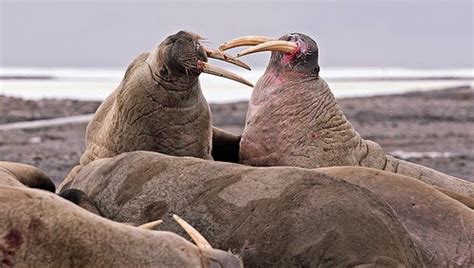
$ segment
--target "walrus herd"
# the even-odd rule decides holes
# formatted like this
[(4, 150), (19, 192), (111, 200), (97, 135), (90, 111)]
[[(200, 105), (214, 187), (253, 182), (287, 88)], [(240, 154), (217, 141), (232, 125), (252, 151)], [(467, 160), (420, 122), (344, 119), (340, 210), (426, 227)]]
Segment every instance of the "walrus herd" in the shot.
[[(474, 265), (474, 184), (445, 174), (386, 155), (378, 144), (362, 139), (343, 114), (328, 86), (319, 75), (319, 51), (316, 42), (305, 34), (293, 33), (277, 39), (261, 36), (246, 36), (231, 40), (214, 49), (202, 45), (200, 35), (181, 31), (168, 37), (151, 52), (141, 54), (130, 64), (118, 88), (104, 101), (87, 127), (85, 153), (57, 189), (45, 174), (36, 168), (18, 163), (0, 162), (0, 259), (2, 266), (108, 266), (211, 267), (336, 267), (358, 266), (377, 267), (469, 267)], [(244, 132), (237, 136), (214, 127), (209, 106), (202, 94), (199, 79), (201, 73), (216, 75), (254, 87), (251, 83), (236, 74), (208, 63), (208, 57), (220, 60), (251, 70), (239, 57), (261, 51), (272, 51), (268, 67), (255, 86), (249, 105)], [(251, 46), (234, 57), (223, 51), (241, 46)], [(182, 238), (187, 233), (195, 241), (196, 246)]]

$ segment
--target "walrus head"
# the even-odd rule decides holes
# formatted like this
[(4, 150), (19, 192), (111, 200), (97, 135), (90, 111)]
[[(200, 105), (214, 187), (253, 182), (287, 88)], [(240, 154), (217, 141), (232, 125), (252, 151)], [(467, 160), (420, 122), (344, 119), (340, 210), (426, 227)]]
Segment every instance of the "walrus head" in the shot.
[(222, 51), (236, 47), (252, 45), (253, 46), (237, 54), (238, 57), (258, 52), (273, 51), (268, 65), (273, 71), (281, 71), (302, 72), (310, 74), (319, 75), (320, 68), (318, 62), (319, 54), (319, 50), (316, 42), (307, 35), (299, 33), (291, 33), (281, 37), (277, 40), (268, 37), (258, 36), (247, 36), (234, 39), (224, 43), (218, 48)]
[(173, 35), (169, 36), (155, 49), (150, 53), (146, 61), (152, 74), (154, 80), (169, 90), (180, 91), (189, 89), (191, 85), (197, 81), (198, 77), (201, 73), (207, 73), (234, 80), (253, 87), (251, 83), (236, 74), (212, 65), (208, 63), (208, 57), (225, 61), (250, 70), (247, 64), (237, 59), (218, 50), (214, 50), (206, 47), (201, 44), (202, 39), (199, 35), (189, 32), (181, 31)]

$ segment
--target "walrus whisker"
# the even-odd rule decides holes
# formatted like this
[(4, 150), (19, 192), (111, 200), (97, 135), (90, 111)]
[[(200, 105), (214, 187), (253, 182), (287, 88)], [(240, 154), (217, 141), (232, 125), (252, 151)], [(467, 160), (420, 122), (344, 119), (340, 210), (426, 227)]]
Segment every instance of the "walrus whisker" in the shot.
[(154, 230), (154, 228), (164, 222), (161, 220), (158, 220), (150, 222), (137, 226), (138, 228), (150, 230)]
[(197, 66), (202, 72), (217, 76), (222, 77), (236, 81), (252, 87), (254, 86), (252, 83), (247, 80), (236, 74), (221, 68), (212, 65), (206, 62), (202, 61), (198, 61), (198, 66)]
[(276, 40), (273, 38), (262, 36), (245, 36), (243, 37), (235, 38), (220, 45), (218, 49), (222, 51), (224, 51), (233, 48), (243, 46), (252, 46), (261, 44), (266, 42)]
[(296, 43), (292, 42), (285, 41), (279, 40), (275, 40), (277, 41), (269, 41), (255, 46), (247, 49), (237, 54), (237, 57), (239, 57), (253, 53), (267, 51), (278, 51), (286, 53), (293, 53), (298, 47)]
[(212, 247), (208, 241), (193, 227), (181, 218), (175, 214), (173, 214), (173, 218), (186, 232), (189, 235), (199, 248), (208, 249), (212, 249)]
[(248, 70), (251, 70), (250, 66), (248, 65), (244, 62), (230, 55), (219, 50), (207, 47), (203, 47), (208, 57), (211, 58), (221, 60), (238, 66), (244, 68)]

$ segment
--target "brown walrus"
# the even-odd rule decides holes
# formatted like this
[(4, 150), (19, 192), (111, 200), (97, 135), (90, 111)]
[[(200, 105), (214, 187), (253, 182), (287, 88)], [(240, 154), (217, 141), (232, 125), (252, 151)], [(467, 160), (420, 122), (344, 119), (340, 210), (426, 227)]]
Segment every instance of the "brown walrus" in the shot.
[[(368, 189), (385, 201), (395, 212), (398, 218), (403, 224), (411, 235), (413, 241), (423, 250), (426, 266), (437, 267), (449, 267), (458, 266), (463, 267), (474, 263), (473, 249), (472, 247), (474, 231), (474, 214), (471, 209), (441, 193), (434, 188), (416, 179), (410, 177), (376, 169), (359, 167), (328, 167), (315, 169), (316, 171), (342, 179), (362, 187)], [(474, 199), (470, 198), (469, 201), (472, 207)], [(463, 201), (467, 203), (468, 199)]]
[(176, 226), (168, 221), (173, 213), (181, 215), (199, 230), (217, 248), (230, 249), (242, 256), (244, 263), (250, 267), (280, 267), (351, 266), (364, 264), (393, 266), (422, 267), (424, 262), (418, 248), (391, 208), (381, 199), (367, 190), (334, 177), (328, 176), (313, 170), (290, 167), (259, 168), (187, 157), (174, 157), (152, 152), (137, 151), (123, 154), (112, 158), (98, 159), (83, 167), (74, 179), (67, 178), (58, 189), (62, 191), (71, 188), (81, 189), (93, 200), (105, 217), (117, 221), (131, 223), (136, 225), (159, 219), (165, 220), (159, 229), (183, 233)]
[(432, 185), (442, 188), (446, 194), (474, 197), (474, 184), (420, 165), (397, 159), (386, 154), (380, 146), (374, 142), (362, 139), (346, 118), (326, 83), (319, 75), (320, 68), (318, 61), (319, 51), (316, 42), (304, 34), (294, 33), (283, 36), (279, 40), (263, 37), (248, 37), (238, 38), (225, 43), (219, 48), (223, 50), (244, 45), (257, 45), (237, 54), (239, 56), (262, 51), (273, 51), (265, 73), (256, 84), (249, 105), (245, 127), (240, 144), (240, 163), (257, 166), (296, 166), (310, 168), (337, 166), (362, 166), (385, 170), (413, 177)]
[(11, 186), (24, 185), (28, 186), (28, 187), (40, 189), (52, 192), (54, 193), (56, 188), (53, 182), (44, 172), (37, 168), (26, 164), (11, 162), (4, 161), (0, 161), (0, 177), (3, 178), (3, 184), (7, 184), (7, 180)]
[[(48, 266), (59, 267), (95, 266), (104, 267), (217, 267), (242, 267), (240, 259), (232, 254), (222, 251), (213, 249), (206, 241), (198, 240), (196, 246), (175, 234), (167, 232), (145, 230), (149, 224), (139, 228), (124, 224), (113, 222), (88, 212), (61, 198), (45, 191), (27, 188), (22, 182), (25, 175), (39, 173), (36, 168), (26, 165), (14, 165), (21, 167), (22, 171), (18, 177), (6, 172), (0, 171), (0, 267), (7, 267), (13, 266), (18, 267)], [(188, 226), (184, 226), (191, 236), (200, 238), (200, 235)], [(180, 220), (180, 225), (185, 224)]]
[(251, 83), (235, 74), (207, 63), (208, 57), (220, 59), (250, 69), (246, 64), (228, 55), (201, 45), (201, 37), (193, 33), (181, 31), (168, 37), (156, 48), (150, 52), (141, 54), (130, 64), (118, 88), (101, 104), (87, 128), (86, 133), (86, 149), (80, 160), (80, 165), (71, 171), (69, 176), (73, 176), (79, 168), (98, 158), (111, 157), (124, 152), (141, 150), (154, 151), (177, 156), (190, 156), (205, 159), (212, 159), (212, 143), (224, 144), (229, 146), (220, 146), (213, 156), (217, 159), (225, 158), (228, 154), (226, 148), (238, 148), (239, 138), (221, 130), (212, 128), (209, 105), (202, 94), (198, 77), (202, 73), (207, 73), (235, 80), (252, 87)]
[[(17, 186), (25, 186), (48, 191), (54, 193), (56, 188), (54, 183), (44, 172), (37, 168), (30, 165), (14, 162), (0, 161), (0, 176), (2, 185)], [(69, 189), (61, 193), (58, 195), (93, 213), (101, 215), (98, 210), (90, 199), (85, 193), (78, 189)]]

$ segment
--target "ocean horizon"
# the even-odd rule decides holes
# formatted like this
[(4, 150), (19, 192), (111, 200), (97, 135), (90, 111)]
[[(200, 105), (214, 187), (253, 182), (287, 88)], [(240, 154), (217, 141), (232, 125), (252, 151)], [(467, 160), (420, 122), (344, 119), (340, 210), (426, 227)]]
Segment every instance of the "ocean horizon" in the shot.
[[(91, 68), (66, 68), (62, 67), (48, 68), (16, 67), (1, 67), (0, 72), (0, 95), (19, 97), (34, 100), (46, 98), (86, 100), (102, 101), (119, 85), (126, 68), (95, 67)], [(320, 74), (322, 78), (326, 80), (335, 96), (339, 98), (346, 97), (355, 97), (396, 94), (414, 91), (422, 91), (464, 86), (474, 87), (474, 68), (438, 69), (382, 68), (370, 67), (333, 67), (322, 69)], [(200, 77), (201, 86), (204, 95), (209, 103), (224, 103), (249, 100), (252, 88), (230, 80), (202, 73)], [(255, 84), (264, 71), (264, 68), (259, 68), (249, 71), (232, 68), (226, 68), (237, 73)]]

